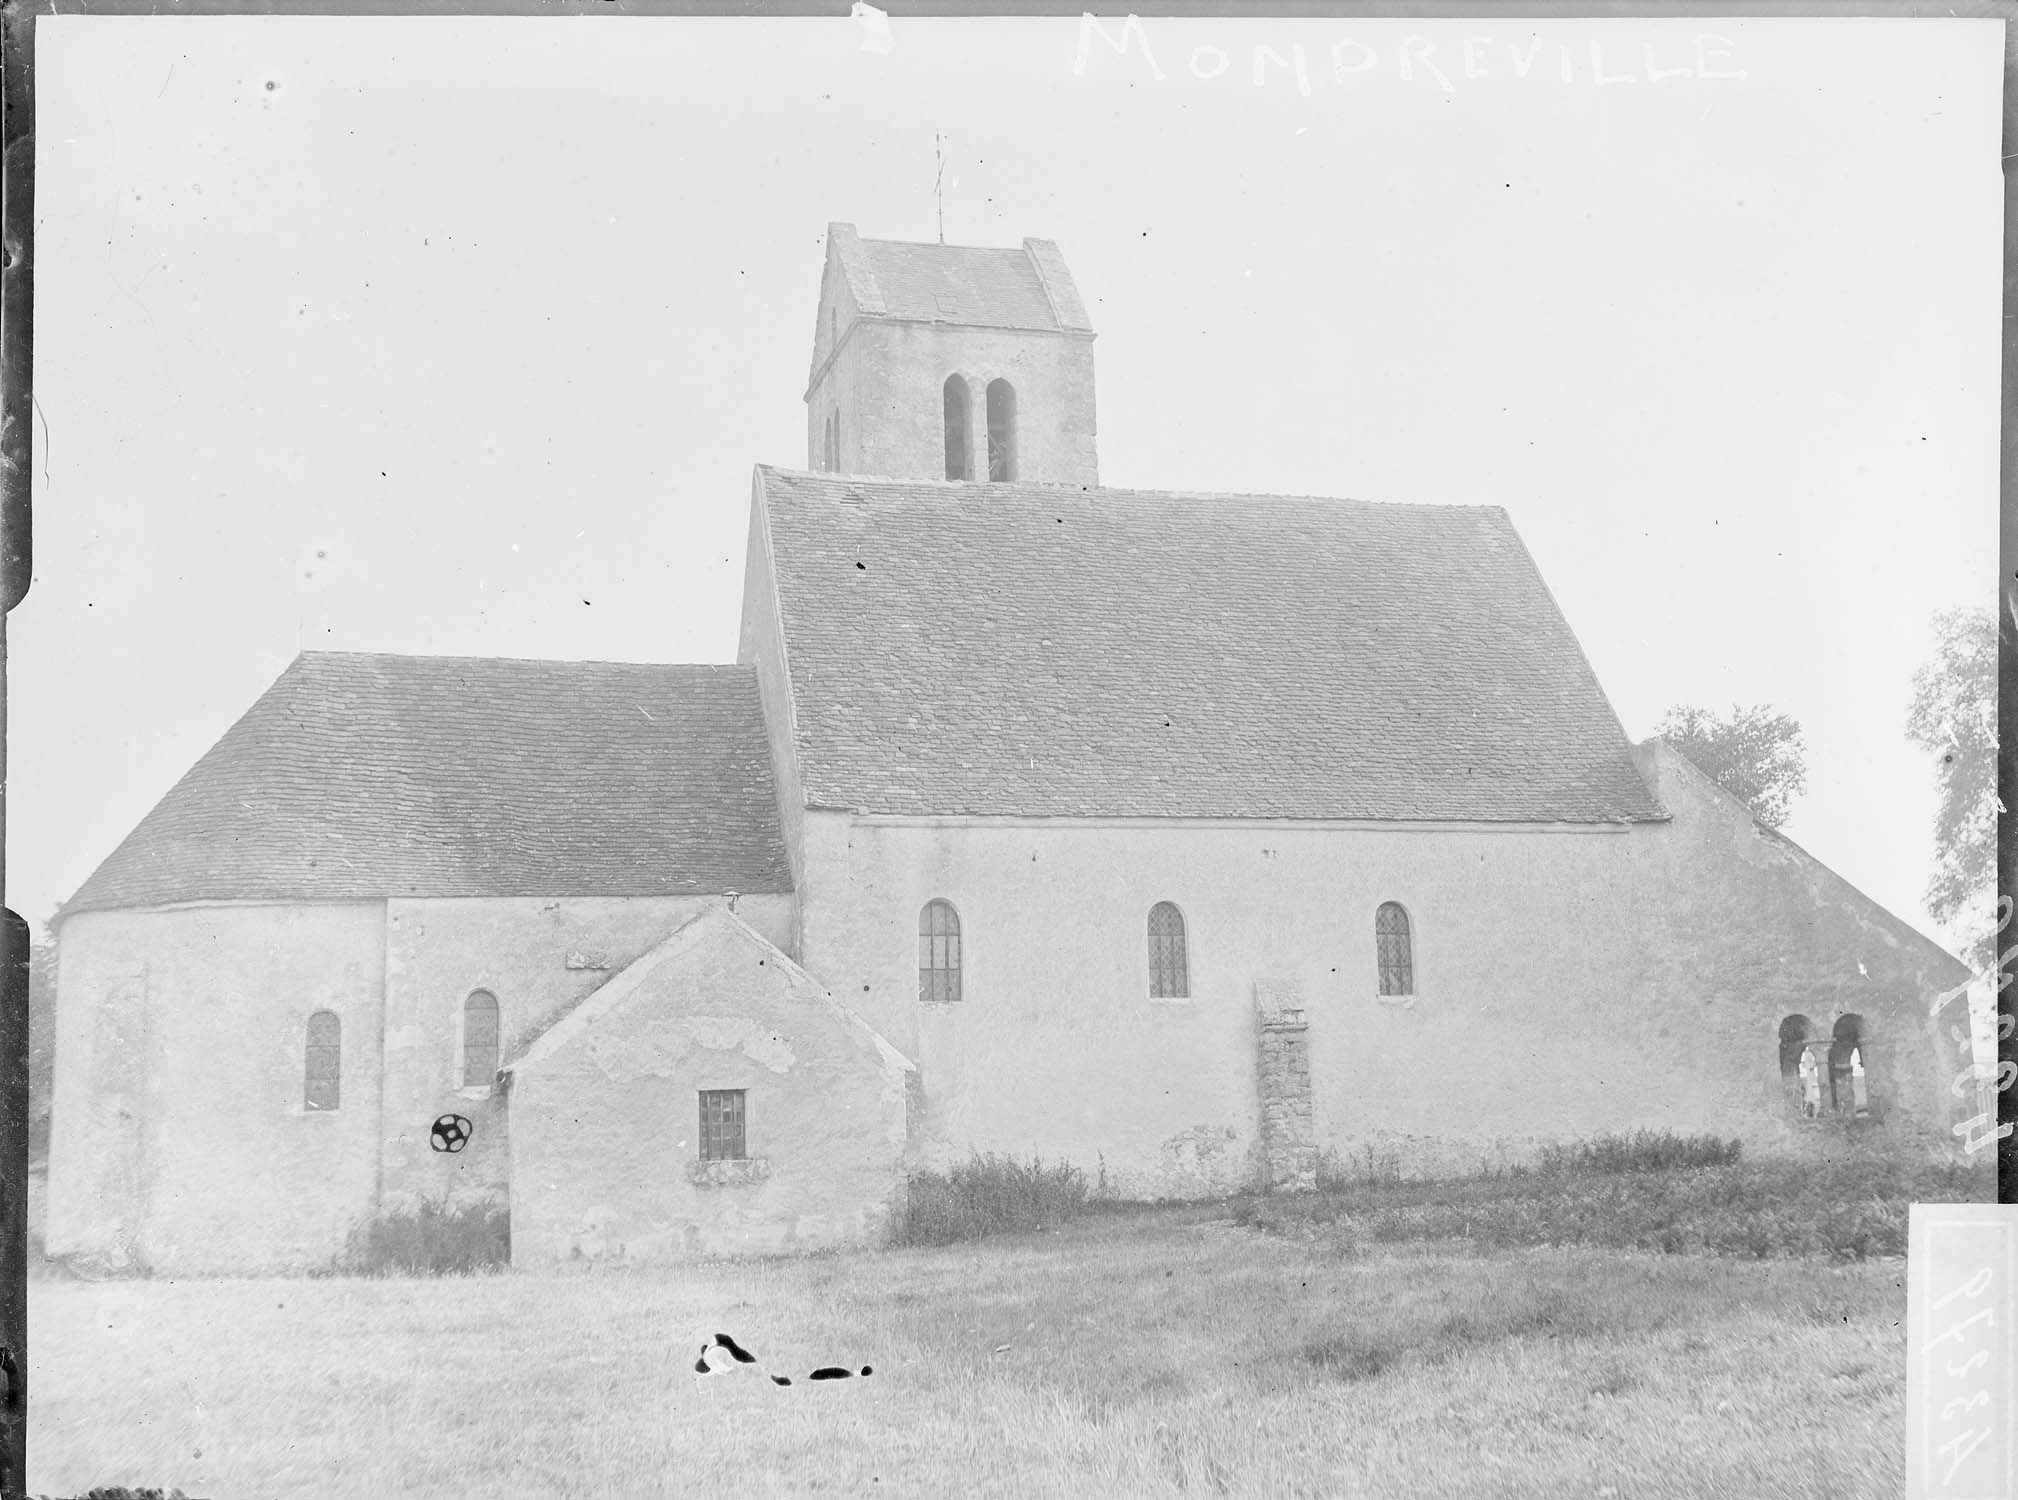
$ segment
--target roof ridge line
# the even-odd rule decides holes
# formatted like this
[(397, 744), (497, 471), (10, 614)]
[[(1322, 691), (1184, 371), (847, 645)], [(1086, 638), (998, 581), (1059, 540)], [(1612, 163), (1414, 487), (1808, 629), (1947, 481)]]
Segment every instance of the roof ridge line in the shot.
[(1160, 499), (1267, 501), (1315, 505), (1347, 505), (1425, 511), (1476, 512), (1510, 515), (1504, 505), (1485, 502), (1450, 502), (1367, 499), (1359, 496), (1269, 491), (1161, 489), (1132, 486), (1050, 484), (1034, 481), (973, 481), (861, 474), (842, 474), (794, 468), (783, 464), (759, 463), (755, 467), (760, 471), (832, 485), (883, 485), (973, 491), (977, 493), (1058, 492), (1095, 497), (1149, 497)]
[(929, 251), (946, 250), (981, 251), (1021, 256), (1024, 252), (1021, 246), (1007, 246), (960, 244), (938, 241), (930, 241), (858, 236), (858, 242), (864, 245), (888, 245), (924, 249)]
[(670, 662), (608, 658), (529, 657), (480, 654), (387, 651), (359, 651), (316, 649), (300, 650), (289, 666), (310, 658), (322, 659), (339, 658), (358, 660), (418, 662), (472, 662), (541, 666), (611, 666), (658, 670), (756, 670), (739, 662)]

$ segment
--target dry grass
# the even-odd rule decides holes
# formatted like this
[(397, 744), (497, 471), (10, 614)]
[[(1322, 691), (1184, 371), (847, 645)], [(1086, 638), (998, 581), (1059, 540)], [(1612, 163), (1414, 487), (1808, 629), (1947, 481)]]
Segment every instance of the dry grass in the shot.
[(1047, 1163), (1035, 1156), (1026, 1161), (1002, 1154), (976, 1155), (966, 1162), (953, 1164), (944, 1172), (918, 1172), (909, 1177), (902, 1206), (892, 1227), (892, 1243), (910, 1246), (943, 1245), (1007, 1232), (1055, 1229), (1082, 1213), (1088, 1204), (1089, 1183), (1085, 1174), (1065, 1160)]
[[(444, 1496), (712, 1493), (1042, 1497), (1108, 1495), (1683, 1497), (1891, 1496), (1902, 1486), (1903, 1261), (1836, 1267), (1561, 1249), (1482, 1256), (1416, 1246), (1377, 1246), (1353, 1261), (1208, 1219), (1209, 1209), (1091, 1215), (1060, 1230), (970, 1245), (638, 1274), (88, 1284), (48, 1281), (32, 1287), (30, 1482), (37, 1492), (78, 1493), (95, 1484), (175, 1485), (197, 1495)], [(696, 1378), (693, 1360), (719, 1330), (795, 1377), (820, 1364), (873, 1365), (872, 1378), (780, 1389), (748, 1369)]]
[(1767, 1258), (1785, 1256), (1859, 1260), (1905, 1254), (1911, 1203), (1995, 1201), (1994, 1159), (1987, 1151), (1967, 1160), (1884, 1136), (1838, 1137), (1825, 1155), (1739, 1160), (1738, 1142), (1642, 1132), (1547, 1148), (1537, 1166), (1482, 1169), (1464, 1177), (1407, 1181), (1361, 1162), (1331, 1163), (1314, 1193), (1274, 1197), (1249, 1195), (1234, 1201), (1231, 1211), (1242, 1224), (1343, 1250), (1376, 1242), (1463, 1241), (1483, 1250), (1554, 1246)]
[(463, 1274), (507, 1267), (510, 1261), (510, 1215), (502, 1202), (495, 1198), (454, 1208), (445, 1200), (423, 1200), (409, 1211), (386, 1215), (365, 1222), (352, 1232), (346, 1253), (338, 1259), (335, 1270), (355, 1274), (378, 1275)]

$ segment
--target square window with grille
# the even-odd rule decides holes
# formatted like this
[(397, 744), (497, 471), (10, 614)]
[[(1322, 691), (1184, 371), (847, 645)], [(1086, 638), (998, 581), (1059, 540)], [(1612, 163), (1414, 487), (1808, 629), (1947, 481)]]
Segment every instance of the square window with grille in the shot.
[(746, 1158), (745, 1111), (746, 1090), (702, 1090), (699, 1095), (700, 1117), (700, 1160), (705, 1161), (742, 1160)]

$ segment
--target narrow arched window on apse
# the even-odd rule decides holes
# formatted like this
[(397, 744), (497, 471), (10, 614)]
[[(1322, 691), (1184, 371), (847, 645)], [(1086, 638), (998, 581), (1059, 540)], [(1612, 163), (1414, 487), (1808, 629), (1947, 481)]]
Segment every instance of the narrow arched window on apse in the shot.
[(1408, 996), (1414, 994), (1411, 927), (1407, 913), (1398, 903), (1388, 902), (1378, 908), (1376, 916), (1376, 933), (1379, 994), (1383, 996)]
[(1183, 916), (1175, 904), (1165, 901), (1152, 906), (1148, 917), (1147, 934), (1152, 998), (1189, 998), (1187, 938)]
[(945, 452), (945, 478), (956, 481), (973, 479), (970, 450), (971, 396), (968, 384), (962, 376), (956, 373), (946, 379), (943, 395)]
[(919, 948), (920, 1000), (931, 1002), (953, 1002), (961, 999), (961, 938), (959, 918), (953, 906), (943, 899), (933, 899), (920, 911)]
[(334, 1012), (323, 1010), (312, 1014), (307, 1020), (304, 1071), (304, 1108), (308, 1111), (333, 1111), (340, 1107), (341, 1031), (339, 1018)]
[(500, 1046), (498, 1001), (489, 991), (477, 990), (466, 999), (463, 1014), (463, 1055), (464, 1061), (462, 1085), (466, 1087), (487, 1087), (496, 1082)]
[(989, 480), (994, 481), (1010, 481), (1017, 477), (1016, 450), (1016, 396), (1008, 381), (997, 379), (988, 384), (986, 392)]

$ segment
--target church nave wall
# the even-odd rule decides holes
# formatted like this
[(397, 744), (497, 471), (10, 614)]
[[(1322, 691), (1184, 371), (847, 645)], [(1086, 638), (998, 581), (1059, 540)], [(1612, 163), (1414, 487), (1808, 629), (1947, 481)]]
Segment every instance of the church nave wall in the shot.
[[(804, 962), (919, 1064), (929, 1156), (995, 1150), (1069, 1157), (1122, 1193), (1204, 1194), (1239, 1185), (1259, 1169), (1256, 981), (1288, 985), (1304, 1006), (1314, 1134), (1320, 1149), (1420, 1172), (1523, 1158), (1548, 1141), (1640, 1128), (1715, 1133), (1778, 1146), (1793, 1138), (1778, 1070), (1777, 1026), (1790, 1009), (1861, 1008), (1876, 1036), (1874, 1096), (1888, 1107), (1933, 1094), (1913, 1008), (1946, 960), (1873, 907), (1743, 861), (1693, 814), (1674, 822), (1568, 828), (901, 822), (809, 814), (802, 913)], [(934, 898), (951, 903), (960, 924), (960, 1000), (920, 1001), (920, 912)], [(1166, 900), (1184, 914), (1189, 997), (1152, 997), (1147, 915)], [(1406, 912), (1408, 979), (1384, 987), (1378, 913), (1391, 902)]]

